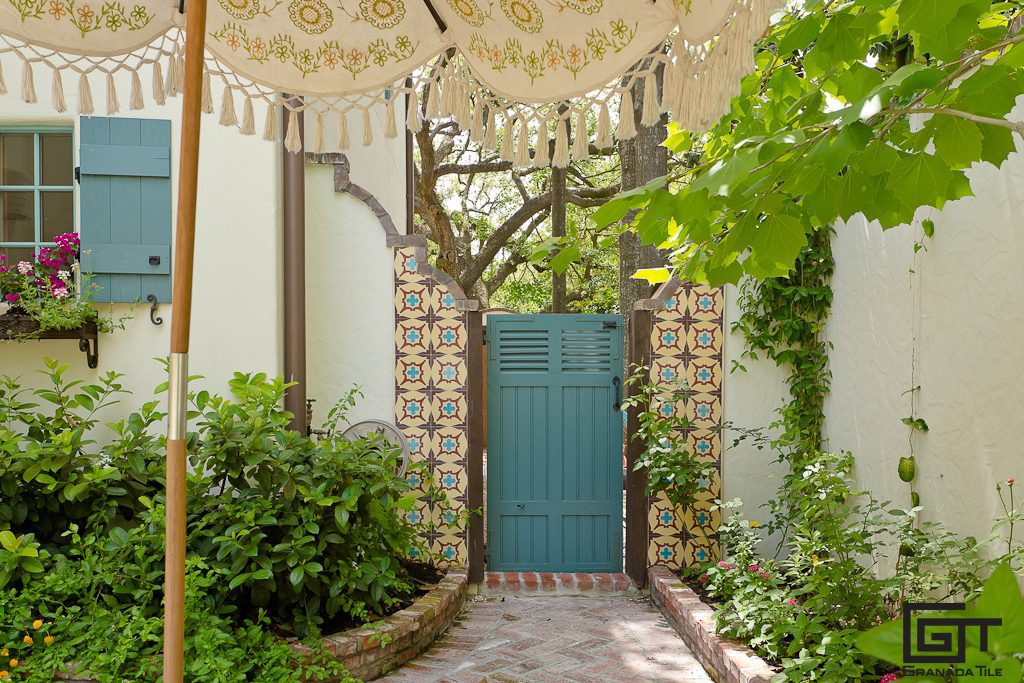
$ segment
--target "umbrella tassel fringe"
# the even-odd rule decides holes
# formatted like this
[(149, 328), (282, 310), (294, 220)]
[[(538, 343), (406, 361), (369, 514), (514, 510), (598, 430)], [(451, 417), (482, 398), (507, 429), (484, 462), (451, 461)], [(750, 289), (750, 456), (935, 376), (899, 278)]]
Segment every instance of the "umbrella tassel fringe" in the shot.
[(131, 76), (131, 84), (129, 109), (135, 111), (143, 109), (145, 105), (142, 90), (141, 80), (138, 72), (133, 70)]
[(108, 73), (106, 79), (106, 112), (108, 116), (112, 115), (120, 111), (120, 105), (117, 94), (115, 82), (112, 74)]
[(347, 119), (347, 111), (341, 111), (338, 115), (338, 122), (337, 129), (339, 150), (343, 151), (350, 149), (350, 142)]
[(423, 121), (421, 117), (416, 89), (414, 87), (407, 95), (407, 103), (406, 124), (408, 129), (411, 133), (415, 134), (421, 131), (423, 126)]
[(529, 129), (528, 120), (520, 115), (519, 120), (519, 126), (514, 164), (516, 167), (525, 168), (529, 166), (531, 161), (529, 151)]
[(202, 98), (201, 102), (202, 112), (208, 114), (213, 112), (213, 102), (211, 80), (209, 71), (204, 71), (202, 82)]
[(243, 106), (243, 117), (240, 129), (241, 134), (246, 135), (255, 135), (255, 123), (254, 108), (252, 98), (246, 96)]
[(54, 70), (52, 80), (52, 106), (57, 112), (64, 113), (67, 109), (63, 88), (62, 75), (60, 70)]
[(369, 108), (362, 110), (362, 121), (363, 135), (362, 144), (365, 148), (373, 144), (373, 131)]
[(548, 136), (550, 119), (546, 118), (539, 125), (535, 152), (532, 165), (536, 168), (542, 168), (548, 166), (550, 161)]
[(79, 76), (78, 89), (78, 113), (84, 115), (92, 115), (94, 112), (94, 106), (90, 83), (87, 75), (83, 73)]
[(152, 82), (152, 95), (155, 102), (159, 105), (165, 104), (166, 98), (162, 65), (158, 60), (153, 63)]
[(298, 117), (299, 113), (293, 110), (289, 112), (285, 140), (285, 147), (288, 152), (297, 153), (302, 150), (303, 142), (301, 138), (299, 130)]
[(314, 126), (314, 138), (313, 151), (318, 154), (322, 154), (325, 150), (324, 121), (324, 117), (323, 112), (317, 111), (316, 114)]
[(569, 165), (569, 154), (568, 131), (567, 132), (568, 123), (567, 119), (561, 118), (557, 118), (556, 127), (555, 146), (551, 162), (553, 167), (564, 168)]
[(232, 88), (225, 87), (222, 98), (221, 106), (221, 110), (219, 122), (221, 126), (236, 126), (238, 122), (233, 99)]
[(27, 103), (37, 103), (37, 98), (34, 83), (33, 71), (31, 62), (25, 61), (23, 67), (21, 99)]
[(577, 113), (575, 135), (573, 142), (571, 153), (572, 159), (577, 160), (581, 160), (586, 159), (589, 155), (589, 135), (587, 123), (587, 109), (580, 109)]
[(276, 141), (278, 137), (277, 106), (276, 103), (272, 103), (267, 108), (263, 135), (263, 139), (267, 141)]
[(386, 120), (385, 137), (389, 139), (393, 139), (397, 138), (397, 130), (395, 109), (394, 102), (394, 98), (388, 100), (386, 107)]

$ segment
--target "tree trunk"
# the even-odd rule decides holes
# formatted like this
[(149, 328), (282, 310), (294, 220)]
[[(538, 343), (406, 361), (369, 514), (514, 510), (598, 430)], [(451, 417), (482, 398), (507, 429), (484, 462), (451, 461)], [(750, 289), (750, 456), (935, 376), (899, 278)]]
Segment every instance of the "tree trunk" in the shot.
[[(566, 224), (566, 169), (553, 167), (550, 178), (551, 188), (551, 233), (553, 237), (564, 237)], [(566, 279), (565, 272), (557, 273), (553, 268), (551, 272), (552, 280), (552, 313), (568, 313), (567, 304)]]
[[(622, 171), (622, 191), (642, 186), (652, 180), (667, 174), (668, 150), (660, 144), (667, 138), (667, 129), (664, 115), (658, 124), (651, 126), (639, 125), (643, 104), (643, 91), (642, 82), (637, 82), (632, 86), (633, 112), (620, 112), (620, 116), (632, 114), (638, 123), (636, 137), (618, 142)], [(635, 303), (640, 299), (649, 298), (654, 291), (646, 281), (633, 279), (632, 275), (639, 269), (664, 266), (667, 262), (666, 254), (652, 245), (643, 245), (634, 231), (626, 231), (619, 237), (619, 301), (620, 311), (628, 320)], [(660, 92), (664, 74), (659, 70), (658, 75)], [(632, 212), (624, 218), (624, 223), (630, 222), (634, 216)]]

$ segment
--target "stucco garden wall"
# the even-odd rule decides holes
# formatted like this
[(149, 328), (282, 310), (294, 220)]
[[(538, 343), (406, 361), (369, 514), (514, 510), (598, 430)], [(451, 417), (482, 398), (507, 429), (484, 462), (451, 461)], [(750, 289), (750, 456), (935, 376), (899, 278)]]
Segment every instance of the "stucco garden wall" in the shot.
[[(921, 498), (927, 519), (940, 521), (965, 534), (986, 537), (999, 504), (993, 487), (1011, 476), (1024, 477), (1024, 451), (1020, 443), (1020, 417), (1024, 412), (1024, 231), (1024, 157), (1015, 152), (1000, 170), (983, 163), (969, 172), (975, 196), (950, 203), (942, 211), (919, 209), (917, 224), (884, 232), (859, 216), (835, 232), (834, 310), (825, 332), (835, 347), (829, 358), (834, 377), (833, 392), (826, 405), (826, 435), (833, 449), (852, 450), (857, 457), (857, 478), (880, 498), (905, 502), (907, 487), (895, 476), (898, 458), (910, 454), (910, 429), (899, 421), (911, 413), (911, 387), (921, 386), (914, 394), (914, 415), (927, 421), (929, 433), (913, 435)], [(914, 242), (923, 239), (920, 223), (925, 218), (935, 222), (934, 235), (915, 256)]]

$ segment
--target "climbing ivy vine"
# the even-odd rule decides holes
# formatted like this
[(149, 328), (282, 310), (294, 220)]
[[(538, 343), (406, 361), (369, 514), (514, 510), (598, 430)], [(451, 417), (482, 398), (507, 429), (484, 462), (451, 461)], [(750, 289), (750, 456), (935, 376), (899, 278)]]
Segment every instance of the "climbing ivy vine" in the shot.
[(742, 357), (754, 359), (764, 356), (789, 369), (786, 380), (791, 398), (780, 411), (781, 441), (796, 447), (786, 452), (794, 469), (798, 470), (803, 460), (820, 449), (824, 416), (824, 402), (831, 385), (831, 373), (828, 367), (828, 352), (832, 345), (821, 334), (831, 310), (833, 295), (830, 285), (834, 264), (830, 241), (832, 229), (821, 229), (813, 232), (798, 257), (794, 269), (784, 278), (744, 279), (739, 292), (740, 317), (731, 327), (745, 336), (746, 347)]

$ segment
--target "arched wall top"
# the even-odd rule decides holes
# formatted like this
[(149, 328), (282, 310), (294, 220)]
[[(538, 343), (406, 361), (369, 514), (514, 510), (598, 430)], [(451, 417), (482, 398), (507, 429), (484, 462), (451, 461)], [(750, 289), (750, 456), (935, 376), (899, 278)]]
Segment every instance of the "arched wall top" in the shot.
[(417, 264), (417, 271), (447, 288), (455, 299), (455, 309), (466, 311), (479, 310), (478, 300), (468, 298), (458, 283), (450, 276), (429, 263), (426, 237), (419, 235), (404, 235), (398, 231), (390, 215), (384, 208), (380, 201), (369, 191), (352, 181), (350, 175), (350, 162), (344, 153), (333, 152), (329, 153), (305, 153), (305, 163), (334, 165), (334, 188), (336, 193), (346, 193), (363, 202), (373, 212), (385, 234), (386, 243), (390, 248), (414, 247)]

